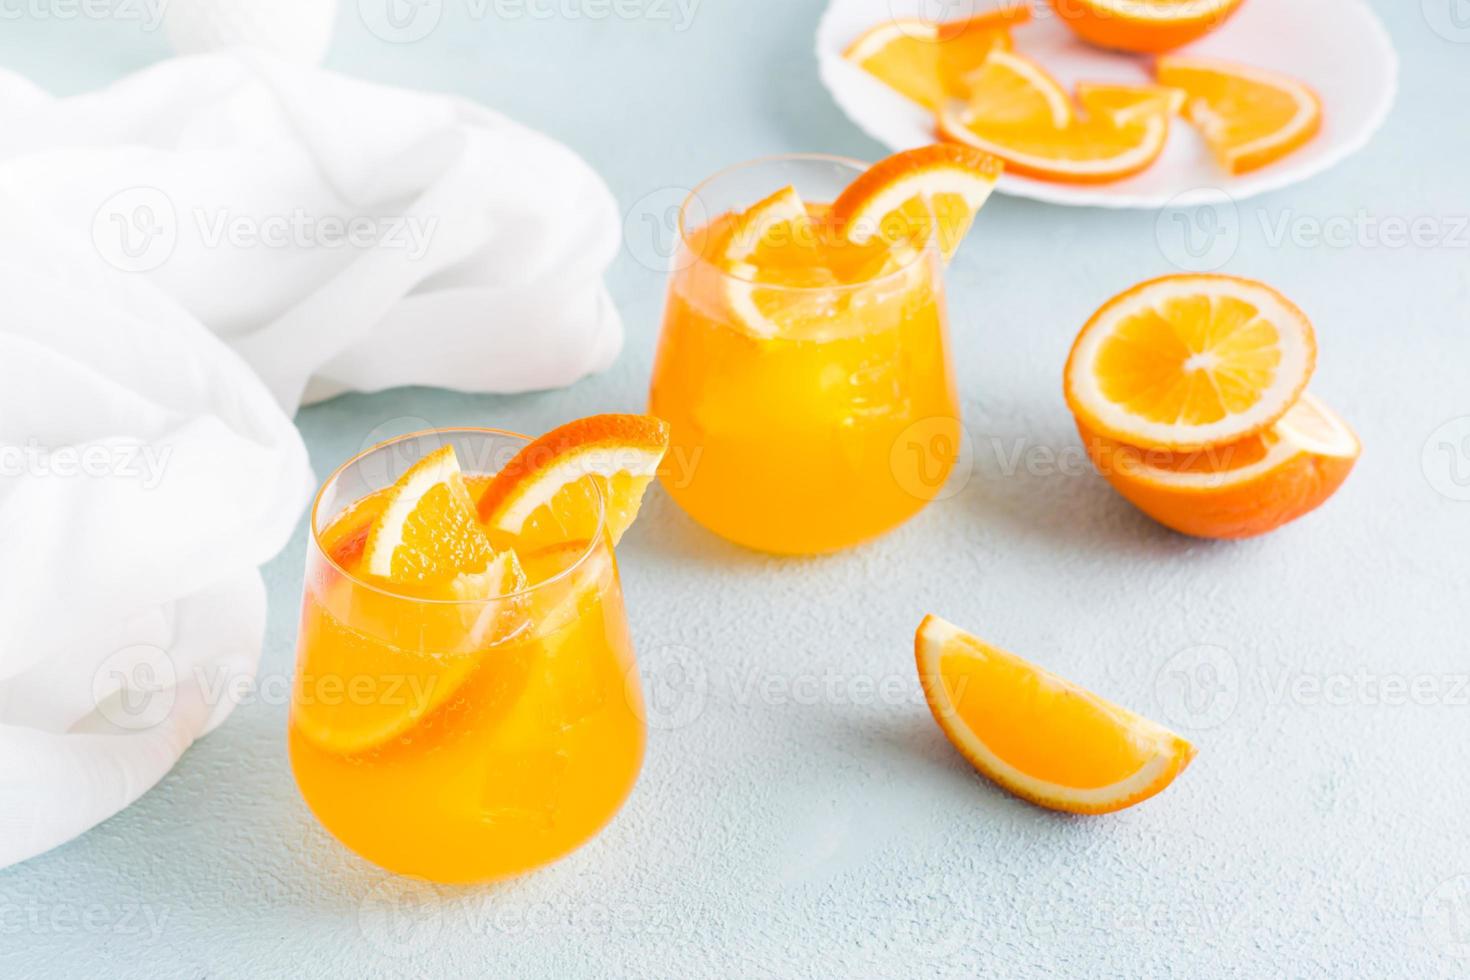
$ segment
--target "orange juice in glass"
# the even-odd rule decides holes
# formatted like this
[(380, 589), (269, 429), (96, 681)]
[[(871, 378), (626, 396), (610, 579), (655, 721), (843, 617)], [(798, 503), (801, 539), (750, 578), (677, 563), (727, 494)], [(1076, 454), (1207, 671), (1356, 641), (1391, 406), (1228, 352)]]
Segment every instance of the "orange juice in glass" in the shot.
[[(650, 411), (672, 424), (671, 462), (662, 479), (667, 491), (701, 524), (734, 542), (768, 552), (800, 554), (834, 551), (879, 535), (909, 519), (939, 493), (958, 454), (961, 411), (950, 358), (939, 248), (874, 237), (861, 244), (847, 239), (836, 215), (843, 193), (868, 171), (857, 161), (814, 154), (758, 160), (726, 170), (697, 187), (680, 210), (681, 249), (671, 276), (651, 387)], [(927, 210), (928, 200), (920, 198), (905, 206)]]
[[(618, 810), (634, 784), (644, 754), (645, 724), (617, 568), (600, 493), (589, 494), (588, 520), (568, 533), (512, 535), (491, 527), (477, 544), (479, 558), (459, 547), (446, 552), (470, 571), (449, 581), (418, 575), (396, 556), (388, 579), (371, 573), (375, 528), (385, 521), (408, 471), (449, 445), (464, 474), (415, 497), (420, 508), (399, 522), (401, 540), (442, 548), (447, 532), (427, 518), (453, 505), (463, 512), (528, 440), (488, 428), (419, 433), (378, 446), (344, 464), (325, 483), (314, 504), (288, 738), (292, 768), (301, 793), (321, 823), (352, 850), (386, 869), (442, 882), (485, 881), (525, 871), (566, 854), (593, 836)], [(466, 493), (464, 507), (450, 497)]]

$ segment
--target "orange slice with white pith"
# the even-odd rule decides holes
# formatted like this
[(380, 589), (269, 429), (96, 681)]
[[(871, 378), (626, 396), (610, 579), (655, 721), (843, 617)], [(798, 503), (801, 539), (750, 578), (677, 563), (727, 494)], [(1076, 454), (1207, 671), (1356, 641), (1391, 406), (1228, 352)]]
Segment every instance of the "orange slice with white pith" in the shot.
[(1321, 129), (1323, 113), (1320, 98), (1308, 85), (1283, 73), (1211, 59), (1179, 56), (1160, 57), (1155, 69), (1159, 83), (1185, 92), (1184, 115), (1197, 128), (1226, 172), (1234, 175), (1256, 170), (1284, 157), (1310, 141)]
[(966, 100), (950, 100), (938, 109), (936, 124), (942, 138), (980, 149), (1003, 160), (1007, 171), (1041, 180), (1074, 183), (1106, 183), (1123, 179), (1149, 167), (1163, 151), (1169, 134), (1168, 101), (1138, 99), (1127, 114), (1110, 111), (1077, 113), (1066, 91), (1037, 63), (1011, 52), (994, 52), (980, 70), (967, 77), (972, 87)]
[(478, 501), (478, 517), (489, 527), (515, 536), (529, 554), (533, 548), (592, 539), (598, 532), (598, 515), (603, 513), (607, 532), (615, 545), (638, 514), (645, 491), (655, 475), (669, 443), (669, 424), (653, 416), (610, 414), (579, 419), (559, 427), (526, 445), (492, 479)]
[(510, 594), (526, 584), (514, 550), (496, 551), (477, 521), (474, 502), (467, 489), (453, 447), (445, 445), (420, 459), (393, 484), (376, 503), (377, 513), (365, 536), (360, 570), (391, 585), (395, 590), (428, 597), (469, 599)]
[(1088, 430), (1140, 448), (1187, 451), (1245, 439), (1275, 424), (1301, 396), (1315, 366), (1316, 346), (1313, 328), (1305, 314), (1275, 289), (1256, 281), (1221, 275), (1174, 275), (1141, 283), (1110, 300), (1091, 317), (1075, 341), (1064, 372), (1064, 394), (1074, 415)]
[(1344, 420), (1306, 393), (1274, 425), (1260, 433), (1235, 442), (1188, 452), (1147, 451), (1094, 433), (1078, 422), (1085, 448), (1097, 469), (1123, 497), (1164, 526), (1197, 537), (1220, 539), (1245, 538), (1267, 533), (1318, 508), (1342, 486), (1362, 451), (1358, 439)]
[(843, 56), (906, 97), (932, 110), (946, 99), (964, 94), (964, 75), (978, 67), (992, 50), (1011, 48), (1009, 28), (1030, 19), (1030, 9), (1024, 4), (1014, 4), (963, 20), (939, 23), (913, 18), (886, 19), (857, 38), (846, 50)]
[(922, 247), (932, 239), (946, 261), (951, 257), (967, 233), (977, 213), (990, 197), (1004, 166), (995, 156), (962, 146), (937, 144), (897, 153), (873, 165), (844, 190), (831, 206), (830, 221), (848, 241), (860, 246), (876, 240), (901, 249)]
[(1066, 812), (1094, 814), (1112, 812), (1134, 805), (1162, 791), (1187, 767), (1196, 749), (1179, 735), (1015, 655), (989, 645), (937, 616), (925, 617), (916, 634), (915, 653), (920, 682), (932, 713), (948, 739), (977, 771), (1010, 792), (1037, 805)]

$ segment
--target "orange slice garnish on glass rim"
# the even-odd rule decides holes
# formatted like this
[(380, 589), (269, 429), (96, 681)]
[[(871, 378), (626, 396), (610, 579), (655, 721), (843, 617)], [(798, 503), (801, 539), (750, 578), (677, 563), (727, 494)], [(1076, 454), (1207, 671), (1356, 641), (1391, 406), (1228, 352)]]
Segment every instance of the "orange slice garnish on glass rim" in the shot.
[(1116, 811), (1143, 801), (1166, 788), (1193, 759), (1195, 747), (1175, 733), (1012, 654), (990, 646), (937, 616), (925, 617), (916, 634), (915, 649), (919, 679), (932, 714), (952, 744), (983, 775), (1010, 792), (1039, 806), (1066, 812), (1096, 814)]
[(1322, 109), (1319, 97), (1308, 85), (1281, 73), (1210, 59), (1177, 56), (1160, 58), (1155, 69), (1159, 83), (1185, 91), (1184, 115), (1198, 129), (1226, 172), (1233, 174), (1247, 173), (1280, 159), (1313, 139), (1322, 126)]
[(964, 93), (963, 75), (980, 65), (993, 49), (1010, 49), (1009, 27), (1030, 20), (1030, 7), (1014, 3), (964, 20), (936, 23), (914, 18), (894, 18), (881, 23), (862, 34), (846, 50), (843, 56), (913, 101), (933, 110), (948, 98)]
[(1079, 421), (1079, 431), (1093, 464), (1123, 497), (1166, 527), (1193, 536), (1218, 539), (1246, 538), (1269, 532), (1316, 509), (1336, 492), (1350, 473), (1361, 452), (1361, 444), (1346, 423), (1310, 395), (1305, 393), (1274, 426), (1240, 441), (1189, 452), (1175, 453), (1143, 450), (1091, 432)]
[(597, 533), (599, 512), (603, 513), (610, 540), (615, 544), (637, 516), (644, 493), (655, 475), (669, 443), (669, 424), (653, 416), (609, 414), (579, 419), (559, 427), (526, 445), (494, 476), (478, 501), (478, 516), (487, 526), (517, 536), (527, 550), (592, 538)]
[(1223, 24), (1241, 4), (1242, 0), (1050, 0), (1059, 19), (1085, 40), (1102, 47), (1124, 51), (1153, 53), (1171, 50), (1205, 35)]
[(968, 100), (950, 100), (938, 110), (937, 127), (942, 137), (981, 149), (1002, 159), (1008, 171), (1037, 179), (1073, 183), (1103, 183), (1119, 180), (1148, 168), (1159, 156), (1167, 143), (1170, 117), (1163, 102), (1141, 101), (1138, 105), (1157, 105), (1157, 111), (1140, 111), (1124, 117), (1110, 111), (1076, 115), (1064, 89), (1036, 63), (1010, 52), (993, 52), (981, 69), (967, 77), (973, 87)]
[(1004, 167), (1000, 160), (988, 154), (957, 145), (936, 144), (897, 153), (873, 165), (847, 187), (831, 206), (830, 221), (850, 242), (860, 246), (876, 240), (898, 249), (918, 248), (933, 240), (946, 261), (952, 256), (993, 191)]
[(1143, 448), (1186, 451), (1243, 439), (1272, 426), (1298, 400), (1314, 369), (1316, 352), (1314, 329), (1304, 313), (1274, 289), (1256, 281), (1221, 275), (1176, 275), (1144, 282), (1111, 299), (1084, 325), (1073, 346), (1064, 373), (1064, 394), (1074, 415), (1090, 431)]

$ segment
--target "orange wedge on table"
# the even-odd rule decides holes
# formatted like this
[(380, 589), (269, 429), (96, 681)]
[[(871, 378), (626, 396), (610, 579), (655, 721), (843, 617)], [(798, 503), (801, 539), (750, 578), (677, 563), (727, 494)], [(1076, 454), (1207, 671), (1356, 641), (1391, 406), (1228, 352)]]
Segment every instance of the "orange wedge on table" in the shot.
[(1221, 539), (1245, 538), (1269, 532), (1319, 507), (1344, 483), (1362, 450), (1358, 440), (1346, 423), (1310, 395), (1303, 395), (1277, 423), (1260, 433), (1235, 442), (1187, 453), (1149, 452), (1091, 432), (1078, 422), (1084, 445), (1095, 466), (1124, 498), (1167, 527), (1192, 536)]
[(1238, 9), (1243, 0), (1050, 0), (1059, 19), (1082, 38), (1101, 47), (1126, 51), (1155, 53), (1171, 50), (1197, 39), (1219, 27)]
[(1122, 114), (1101, 98), (1083, 109), (1098, 109), (1078, 114), (1064, 88), (1035, 62), (1010, 52), (993, 52), (981, 69), (967, 77), (971, 87), (968, 99), (946, 101), (937, 114), (937, 128), (943, 138), (972, 146), (1001, 158), (1008, 171), (1043, 180), (1073, 183), (1104, 183), (1122, 179), (1148, 168), (1164, 150), (1169, 132), (1169, 102), (1152, 92), (1138, 92), (1126, 105), (1131, 111)]
[(1212, 59), (1177, 56), (1160, 57), (1155, 70), (1159, 83), (1185, 92), (1184, 115), (1199, 131), (1224, 169), (1231, 174), (1247, 173), (1280, 159), (1310, 141), (1322, 128), (1321, 100), (1309, 86), (1284, 74)]
[(527, 550), (592, 539), (598, 532), (599, 496), (610, 540), (616, 544), (638, 514), (645, 491), (655, 475), (669, 443), (669, 426), (659, 418), (642, 415), (608, 414), (582, 418), (559, 427), (526, 445), (495, 475), (478, 500), (478, 516), (488, 527), (515, 535)]
[(874, 165), (849, 185), (831, 206), (830, 221), (852, 243), (863, 246), (876, 238), (892, 246), (923, 247), (932, 238), (946, 261), (951, 258), (994, 189), (1004, 166), (997, 157), (963, 146), (936, 144), (894, 154)]
[(1175, 733), (1016, 656), (993, 647), (937, 616), (925, 617), (916, 634), (915, 649), (919, 678), (932, 713), (951, 743), (983, 775), (1010, 792), (1037, 805), (1066, 812), (1094, 814), (1113, 812), (1136, 804), (1164, 790), (1193, 759), (1195, 747)]
[(1092, 316), (1075, 341), (1063, 375), (1065, 395), (1073, 414), (1088, 431), (1139, 447), (1177, 451), (1194, 450), (1240, 440), (1264, 431), (1279, 420), (1301, 395), (1315, 366), (1316, 346), (1312, 324), (1298, 308), (1273, 288), (1255, 281), (1220, 275), (1175, 275), (1145, 282), (1113, 298)]
[(859, 37), (846, 50), (843, 56), (912, 100), (932, 110), (948, 98), (964, 94), (964, 75), (979, 66), (993, 49), (1010, 49), (1009, 28), (1030, 19), (1030, 8), (1024, 4), (1014, 4), (964, 20), (936, 23), (914, 18), (896, 18), (882, 22)]

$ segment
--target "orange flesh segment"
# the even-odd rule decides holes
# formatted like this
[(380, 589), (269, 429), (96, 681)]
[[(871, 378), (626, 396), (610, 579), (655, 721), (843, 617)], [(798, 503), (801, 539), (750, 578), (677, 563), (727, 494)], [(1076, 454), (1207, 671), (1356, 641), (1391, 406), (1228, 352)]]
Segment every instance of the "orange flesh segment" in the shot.
[(1249, 408), (1271, 385), (1281, 359), (1279, 331), (1254, 306), (1238, 298), (1197, 296), (1170, 300), (1120, 321), (1101, 347), (1096, 362), (1102, 393), (1111, 401), (1152, 422), (1213, 423)]
[[(965, 91), (964, 76), (981, 66), (992, 49), (1011, 49), (1008, 27), (1030, 19), (1030, 7), (1014, 5), (969, 19), (934, 26), (915, 20), (899, 26), (890, 21), (879, 25), (852, 44), (845, 55), (898, 92), (930, 109), (935, 109), (948, 98), (961, 97)], [(855, 57), (866, 46), (870, 36), (881, 31), (888, 33), (892, 38), (875, 52), (860, 58)]]
[(1135, 741), (1125, 723), (1109, 707), (1068, 686), (1059, 686), (1051, 675), (1023, 663), (1000, 657), (971, 638), (962, 638), (963, 649), (944, 654), (940, 660), (940, 675), (955, 711), (966, 726), (1002, 760), (1033, 777), (1062, 786), (1085, 789), (1114, 784), (1136, 773), (1152, 754)]

